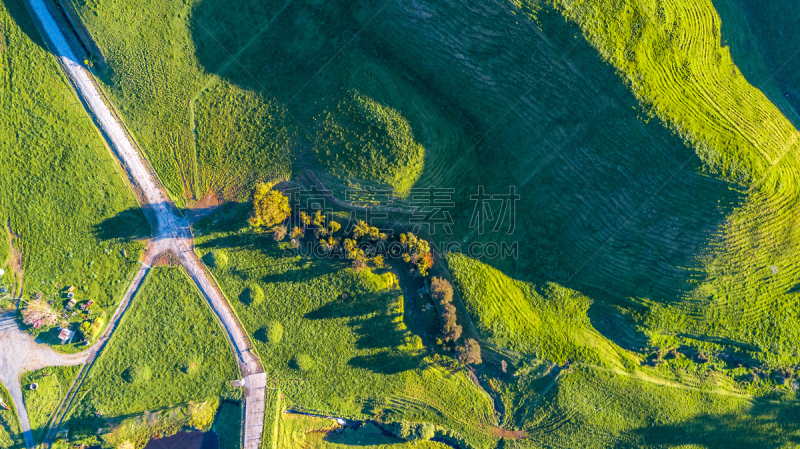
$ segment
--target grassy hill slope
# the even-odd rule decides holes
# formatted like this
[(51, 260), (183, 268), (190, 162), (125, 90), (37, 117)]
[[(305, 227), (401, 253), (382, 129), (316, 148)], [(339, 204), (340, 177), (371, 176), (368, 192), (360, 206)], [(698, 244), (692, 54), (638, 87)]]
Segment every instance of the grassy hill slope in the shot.
[[(509, 411), (504, 425), (525, 430), (528, 447), (659, 447), (676, 444), (715, 448), (730, 447), (777, 447), (799, 441), (800, 429), (796, 424), (796, 397), (789, 387), (775, 387), (770, 380), (747, 376), (749, 370), (718, 360), (698, 363), (690, 353), (688, 357), (679, 352), (644, 358), (621, 348), (597, 333), (587, 313), (592, 301), (574, 291), (551, 285), (542, 288), (510, 278), (495, 269), (462, 255), (452, 254), (446, 259), (457, 286), (484, 341), (493, 349), (480, 371), (495, 378), (491, 382)], [(497, 374), (498, 356), (511, 361), (507, 374)], [(552, 366), (553, 362), (564, 364), (568, 359), (571, 365), (567, 370)]]

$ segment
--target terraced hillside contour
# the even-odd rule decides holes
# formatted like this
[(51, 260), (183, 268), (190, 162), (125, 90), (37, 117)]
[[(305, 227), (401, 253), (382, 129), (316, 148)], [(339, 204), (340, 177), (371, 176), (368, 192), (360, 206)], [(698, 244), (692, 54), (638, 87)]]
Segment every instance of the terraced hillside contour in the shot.
[(252, 350), (248, 339), (226, 301), (193, 251), (193, 243), (189, 225), (184, 218), (179, 216), (173, 204), (165, 197), (158, 181), (146, 161), (135, 148), (104, 101), (91, 78), (80, 64), (43, 0), (32, 0), (30, 4), (46, 36), (75, 86), (78, 93), (86, 103), (105, 134), (110, 144), (127, 170), (133, 182), (141, 191), (145, 206), (150, 209), (157, 222), (155, 236), (148, 246), (145, 265), (169, 250), (177, 256), (189, 275), (209, 302), (230, 338), (245, 382), (245, 403), (247, 408), (244, 425), (244, 447), (248, 449), (259, 447), (263, 427), (264, 373), (257, 356)]

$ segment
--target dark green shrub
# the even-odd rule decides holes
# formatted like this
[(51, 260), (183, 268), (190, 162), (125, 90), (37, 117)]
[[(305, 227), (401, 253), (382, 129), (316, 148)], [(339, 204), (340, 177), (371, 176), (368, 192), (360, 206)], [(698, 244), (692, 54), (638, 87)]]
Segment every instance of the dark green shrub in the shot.
[(223, 268), (227, 267), (229, 260), (227, 255), (223, 251), (218, 250), (207, 253), (203, 258), (204, 262), (208, 265), (215, 268)]

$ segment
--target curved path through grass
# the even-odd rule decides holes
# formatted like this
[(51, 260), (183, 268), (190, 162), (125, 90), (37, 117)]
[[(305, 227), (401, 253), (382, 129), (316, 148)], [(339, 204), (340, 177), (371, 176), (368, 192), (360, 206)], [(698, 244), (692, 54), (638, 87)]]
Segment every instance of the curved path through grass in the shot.
[[(155, 173), (140, 152), (136, 149), (102, 96), (94, 81), (81, 65), (43, 0), (30, 0), (30, 6), (42, 33), (48, 42), (51, 50), (56, 57), (106, 139), (127, 172), (149, 217), (155, 221), (156, 229), (155, 236), (148, 244), (142, 266), (111, 323), (116, 323), (134, 294), (152, 262), (160, 255), (169, 252), (175, 254), (207, 300), (224, 328), (235, 351), (240, 369), (244, 378), (245, 396), (244, 449), (258, 448), (263, 428), (263, 411), (266, 376), (257, 355), (253, 352), (248, 337), (216, 284), (193, 251), (193, 240), (188, 221), (180, 215), (172, 202), (165, 193)], [(95, 344), (95, 349), (79, 356), (75, 364), (86, 362), (89, 368), (94, 361), (115, 328), (111, 324), (100, 344)], [(30, 448), (30, 428), (23, 424), (27, 442)], [(61, 416), (71, 402), (71, 398), (67, 399), (62, 407)], [(23, 403), (19, 403), (20, 416), (25, 414)], [(52, 365), (65, 364), (62, 360), (52, 360)], [(71, 395), (78, 389), (72, 388)]]

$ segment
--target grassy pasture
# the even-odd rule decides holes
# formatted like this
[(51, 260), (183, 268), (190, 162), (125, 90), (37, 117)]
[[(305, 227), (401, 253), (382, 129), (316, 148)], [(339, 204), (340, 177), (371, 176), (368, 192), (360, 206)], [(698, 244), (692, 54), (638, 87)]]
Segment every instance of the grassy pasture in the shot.
[[(525, 431), (530, 440), (524, 440), (532, 447), (656, 447), (662, 444), (697, 444), (703, 447), (750, 447), (776, 447), (798, 441), (800, 430), (794, 417), (797, 413), (795, 393), (788, 388), (769, 386), (769, 379), (757, 381), (765, 386), (756, 397), (748, 393), (755, 389), (739, 381), (743, 370), (713, 362), (700, 364), (680, 355), (654, 367), (639, 364), (643, 361), (601, 336), (594, 328), (587, 315), (587, 299), (578, 293), (550, 285), (542, 288), (511, 279), (494, 269), (477, 261), (458, 255), (447, 259), (458, 288), (482, 337), (502, 352), (517, 351), (508, 375), (497, 374), (497, 360), (482, 368), (486, 374), (492, 373), (494, 387), (499, 393), (508, 411), (505, 424)], [(552, 368), (552, 362), (564, 363), (567, 357), (572, 362), (569, 371)]]
[(8, 410), (0, 410), (0, 447), (4, 449), (13, 449), (24, 448), (25, 444), (20, 429), (19, 420), (9, 392), (4, 386), (0, 384), (0, 397), (9, 408)]
[(121, 173), (51, 55), (46, 50), (22, 1), (11, 0), (0, 5), (0, 30), (2, 45), (0, 52), (0, 90), (5, 93), (0, 100), (0, 166), (4, 167), (0, 181), (0, 241), (0, 265), (6, 272), (2, 282), (24, 281), (25, 294), (40, 292), (61, 306), (61, 289), (71, 284), (78, 287), (77, 296), (97, 301), (95, 313), (111, 311), (127, 285), (127, 279), (135, 270), (142, 245), (118, 233), (118, 216), (127, 219), (126, 232), (149, 234), (149, 228)]
[(197, 422), (199, 428), (210, 428), (221, 397), (237, 398), (242, 393), (227, 384), (238, 376), (235, 361), (223, 332), (203, 299), (182, 271), (175, 268), (155, 268), (148, 276), (114, 336), (89, 373), (64, 422), (71, 434), (84, 438), (95, 434), (99, 428), (107, 429), (101, 436), (105, 445), (115, 445), (132, 438), (139, 448), (151, 437), (173, 433)]
[[(210, 268), (254, 341), (273, 386), (279, 387), (284, 397), (284, 407), (346, 417), (432, 422), (460, 433), (476, 447), (491, 447), (491, 432), (496, 423), (490, 398), (475, 387), (462, 370), (451, 371), (446, 360), (429, 352), (418, 337), (407, 329), (405, 319), (408, 300), (399, 288), (396, 277), (390, 272), (378, 274), (365, 270), (357, 274), (343, 262), (282, 257), (283, 249), (269, 237), (236, 229), (245, 219), (238, 214), (220, 222), (196, 241), (201, 254), (225, 247), (230, 263), (224, 268)], [(262, 301), (250, 303), (244, 293), (247, 286), (257, 284), (265, 291)], [(275, 342), (267, 338), (265, 328), (275, 321), (283, 326), (282, 340)]]
[[(46, 434), (50, 420), (67, 394), (69, 388), (72, 384), (81, 367), (77, 366), (56, 366), (25, 373), (21, 376), (20, 381), (23, 388), (23, 398), (35, 441), (41, 441)], [(35, 382), (38, 386), (37, 390), (30, 390), (29, 385)]]

